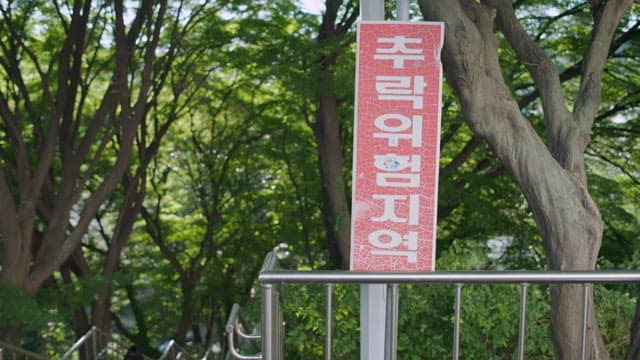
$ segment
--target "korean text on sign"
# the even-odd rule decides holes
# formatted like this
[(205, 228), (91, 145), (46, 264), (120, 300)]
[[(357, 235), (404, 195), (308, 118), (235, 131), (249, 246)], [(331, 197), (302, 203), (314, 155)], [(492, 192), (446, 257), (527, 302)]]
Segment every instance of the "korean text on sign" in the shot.
[(358, 27), (358, 49), (354, 143), (351, 263), (352, 271), (432, 271), (434, 267), (437, 188), (442, 77), (440, 59), (443, 36), (443, 24), (427, 22), (361, 22)]

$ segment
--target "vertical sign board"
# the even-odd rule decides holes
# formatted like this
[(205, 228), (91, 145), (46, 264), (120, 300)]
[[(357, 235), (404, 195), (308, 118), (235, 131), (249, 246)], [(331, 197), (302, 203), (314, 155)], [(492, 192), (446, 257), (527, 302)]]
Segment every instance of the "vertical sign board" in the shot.
[(358, 24), (358, 42), (356, 80), (356, 102), (354, 136), (351, 266), (351, 271), (434, 271), (435, 235), (442, 79), (440, 52), (443, 41), (443, 24), (431, 22), (389, 22), (363, 21)]

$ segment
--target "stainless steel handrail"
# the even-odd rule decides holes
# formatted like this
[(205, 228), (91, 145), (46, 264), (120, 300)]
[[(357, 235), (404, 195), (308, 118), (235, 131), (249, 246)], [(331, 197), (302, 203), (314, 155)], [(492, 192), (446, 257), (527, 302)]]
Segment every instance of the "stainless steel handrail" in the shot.
[(175, 340), (171, 339), (163, 352), (158, 360), (171, 359), (180, 359), (184, 358), (191, 359), (195, 358), (189, 354), (186, 349), (182, 348)]
[[(65, 360), (70, 358), (72, 354), (91, 339), (92, 339), (95, 347), (95, 338), (97, 331), (97, 329), (94, 325), (90, 330), (77, 340), (72, 346), (61, 358), (61, 360)], [(95, 356), (95, 352), (93, 355)]]
[(219, 348), (214, 348), (213, 346), (209, 346), (207, 350), (203, 355), (201, 359), (202, 360), (209, 360), (210, 358), (217, 359), (219, 358), (220, 350)]
[(260, 335), (244, 333), (243, 328), (246, 328), (239, 319), (236, 319), (235, 326), (235, 331), (238, 336), (243, 339), (248, 340), (258, 340), (262, 339)]
[(241, 338), (245, 340), (260, 340), (262, 335), (256, 334), (251, 334), (246, 332), (250, 327), (247, 321), (244, 317), (239, 304), (235, 303), (232, 307), (232, 310), (230, 314), (229, 319), (230, 320), (227, 324), (226, 329), (228, 330), (231, 321), (233, 318), (233, 326), (237, 335)]
[[(586, 340), (589, 315), (589, 297), (593, 284), (621, 284), (640, 283), (640, 271), (593, 271), (589, 270), (575, 271), (442, 271), (427, 273), (403, 272), (368, 273), (364, 272), (330, 271), (296, 271), (274, 270), (271, 254), (266, 260), (259, 278), (262, 289), (263, 312), (262, 316), (263, 356), (264, 360), (283, 359), (283, 350), (278, 348), (282, 343), (282, 330), (276, 325), (280, 323), (278, 286), (285, 284), (398, 284), (448, 284), (456, 286), (454, 337), (453, 359), (458, 359), (459, 354), (460, 308), (462, 287), (467, 284), (519, 284), (521, 289), (520, 302), (520, 320), (518, 346), (518, 359), (524, 359), (525, 347), (524, 339), (526, 324), (526, 297), (528, 284), (583, 284), (583, 306), (581, 360), (586, 358)], [(326, 342), (326, 359), (330, 359), (330, 338)], [(327, 332), (330, 336), (331, 319), (327, 316)], [(331, 306), (330, 296), (327, 298), (327, 308)], [(393, 354), (388, 354), (387, 359), (394, 359)]]
[(241, 337), (248, 340), (257, 340), (261, 338), (259, 335), (253, 335), (247, 334), (240, 330), (240, 327), (247, 327), (246, 322), (241, 314), (239, 304), (235, 303), (231, 309), (225, 329), (227, 333), (228, 346), (228, 350), (235, 359), (244, 360), (257, 360), (262, 359), (262, 354), (250, 355), (241, 354), (236, 348), (234, 333), (237, 334)]
[[(261, 283), (262, 302), (261, 321), (262, 349), (262, 358), (269, 359), (282, 359), (284, 355), (283, 342), (284, 333), (283, 324), (283, 319), (280, 308), (279, 287), (277, 283), (271, 284), (265, 283)], [(277, 271), (278, 267), (277, 256), (273, 250), (266, 255), (261, 274)]]
[(640, 283), (640, 271), (619, 271), (615, 270), (605, 271), (501, 271), (497, 272), (479, 271), (440, 271), (428, 273), (400, 272), (377, 273), (373, 272), (321, 271), (296, 271), (274, 270), (262, 272), (259, 276), (259, 283), (264, 284), (309, 283), (323, 284), (327, 283), (340, 284), (406, 284), (410, 283), (417, 284), (485, 284), (489, 283), (512, 284), (530, 283), (547, 284), (589, 283), (596, 284), (607, 284)]
[(9, 357), (14, 358), (16, 354), (22, 357), (24, 356), (24, 359), (35, 360), (48, 360), (49, 358), (41, 355), (3, 342), (0, 342), (0, 360), (4, 359), (5, 355), (8, 359)]
[(278, 266), (278, 261), (277, 256), (275, 252), (271, 251), (266, 255), (262, 265), (261, 272), (263, 272), (277, 270)]
[[(98, 328), (94, 326), (78, 339), (64, 355), (59, 360), (68, 360), (76, 357), (80, 357), (81, 352), (86, 358), (122, 357), (127, 351), (127, 346), (113, 338), (110, 334), (102, 331)], [(144, 360), (149, 358), (143, 354)], [(79, 355), (74, 356), (74, 352)]]
[(325, 360), (331, 360), (332, 348), (332, 337), (333, 311), (332, 306), (333, 284), (327, 283), (325, 286), (325, 333), (326, 331), (325, 340)]
[(167, 358), (173, 349), (176, 343), (175, 344), (175, 340), (171, 339), (167, 345), (165, 349), (161, 355), (159, 359), (160, 360)]

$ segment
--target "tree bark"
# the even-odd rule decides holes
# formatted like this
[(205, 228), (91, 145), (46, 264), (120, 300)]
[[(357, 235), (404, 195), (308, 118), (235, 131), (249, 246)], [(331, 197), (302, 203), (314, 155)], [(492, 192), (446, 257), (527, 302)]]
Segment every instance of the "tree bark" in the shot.
[(630, 327), (630, 342), (627, 353), (625, 359), (630, 360), (634, 360), (640, 358), (640, 298), (636, 300), (636, 307), (635, 311), (634, 318)]
[[(340, 136), (340, 123), (338, 115), (336, 97), (332, 94), (322, 94), (320, 98), (317, 121), (314, 125), (314, 132), (318, 146), (324, 198), (326, 204), (324, 208), (328, 213), (328, 228), (329, 238), (335, 239), (338, 251), (341, 268), (348, 268), (350, 255), (350, 215), (346, 193), (344, 169), (344, 161)], [(326, 72), (322, 77), (331, 77)], [(325, 78), (327, 82), (332, 80)]]
[[(318, 147), (322, 180), (325, 217), (329, 253), (333, 254), (332, 247), (336, 244), (340, 263), (342, 268), (348, 268), (350, 261), (350, 234), (351, 218), (345, 178), (343, 149), (342, 147), (340, 118), (338, 112), (338, 101), (334, 86), (334, 68), (339, 53), (337, 49), (321, 55), (317, 63), (318, 83), (317, 82), (318, 100), (316, 121), (312, 126)], [(358, 8), (355, 1), (351, 0), (345, 1), (342, 18), (338, 18), (343, 1), (327, 0), (325, 10), (319, 31), (318, 40), (320, 46), (327, 46), (339, 49), (338, 42), (350, 29), (358, 14)]]
[[(169, 49), (159, 60), (157, 51), (163, 29), (167, 27), (165, 16), (168, 6), (166, 1), (143, 0), (139, 4), (130, 23), (126, 24), (126, 5), (121, 0), (110, 3), (115, 16), (112, 24), (115, 40), (111, 59), (101, 59), (106, 65), (95, 59), (87, 60), (95, 46), (91, 32), (92, 16), (102, 16), (107, 7), (92, 9), (93, 1), (74, 1), (69, 24), (59, 24), (67, 33), (55, 60), (39, 59), (30, 45), (10, 11), (0, 6), (4, 22), (0, 29), (4, 35), (11, 34), (15, 48), (1, 47), (4, 54), (12, 65), (0, 68), (11, 75), (11, 80), (21, 84), (21, 97), (0, 92), (0, 127), (10, 130), (10, 150), (16, 153), (15, 159), (9, 159), (0, 165), (0, 208), (5, 216), (0, 218), (0, 233), (5, 243), (0, 254), (0, 281), (19, 285), (34, 295), (55, 270), (66, 263), (74, 263), (76, 255), (82, 257), (80, 245), (98, 211), (121, 183), (131, 180), (132, 184), (123, 187), (126, 194), (103, 269), (103, 275), (107, 277), (117, 270), (121, 251), (129, 236), (144, 196), (145, 167), (158, 149), (158, 144), (177, 115), (153, 127), (154, 134), (150, 135), (144, 125), (150, 104), (155, 104), (158, 96), (173, 65), (178, 47), (186, 29), (173, 31)], [(111, 285), (107, 284), (93, 304), (92, 316), (88, 323), (77, 328), (81, 330), (92, 323), (107, 334), (111, 328)], [(86, 105), (87, 99), (100, 94), (90, 86), (95, 76), (110, 80), (95, 109)], [(31, 83), (28, 90), (21, 72), (36, 67), (39, 84), (43, 93), (36, 93), (38, 87)], [(135, 151), (135, 145), (139, 145), (140, 165), (132, 178), (123, 180)], [(57, 84), (54, 88), (38, 62), (55, 64)], [(43, 237), (39, 242), (33, 239), (34, 223), (44, 223)], [(23, 127), (33, 125), (36, 141), (25, 141)], [(39, 102), (46, 103), (48, 111), (41, 110)], [(181, 93), (173, 88), (176, 98)], [(193, 12), (194, 19), (201, 9)], [(151, 137), (151, 145), (145, 147)]]
[[(514, 178), (525, 195), (542, 236), (547, 257), (547, 265), (550, 270), (593, 270), (601, 242), (603, 225), (598, 209), (588, 193), (583, 156), (600, 99), (600, 85), (604, 64), (615, 28), (625, 10), (630, 6), (630, 1), (611, 1), (601, 6), (605, 14), (597, 19), (607, 19), (605, 24), (597, 22), (594, 26), (594, 38), (584, 58), (581, 89), (572, 113), (568, 110), (557, 72), (551, 61), (527, 35), (516, 20), (511, 1), (500, 0), (468, 1), (420, 0), (421, 9), (427, 20), (445, 21), (445, 44), (442, 56), (446, 78), (459, 96), (465, 118), (474, 133), (486, 141)], [(521, 112), (502, 75), (498, 57), (498, 44), (493, 31), (494, 24), (498, 25), (508, 42), (527, 66), (534, 79), (543, 104), (549, 148), (542, 140)], [(581, 305), (582, 287), (573, 285), (552, 286), (552, 331), (557, 359), (575, 359), (581, 356)], [(589, 294), (589, 322), (587, 338), (587, 359), (608, 359), (593, 309), (593, 295)]]
[[(144, 0), (126, 34), (122, 2), (115, 1), (116, 23), (116, 44), (115, 65), (108, 88), (95, 114), (87, 114), (87, 109), (78, 109), (82, 101), (88, 80), (82, 77), (90, 70), (83, 69), (84, 53), (87, 49), (86, 34), (92, 2), (75, 1), (64, 41), (57, 57), (57, 89), (49, 88), (48, 75), (43, 73), (36, 57), (19, 30), (11, 27), (18, 25), (5, 8), (2, 13), (13, 41), (21, 46), (6, 54), (16, 65), (11, 70), (13, 79), (24, 86), (18, 54), (26, 53), (38, 71), (43, 98), (50, 104), (50, 113), (41, 114), (31, 98), (39, 98), (26, 90), (10, 105), (3, 93), (0, 97), (0, 110), (6, 127), (16, 130), (31, 123), (36, 130), (40, 142), (28, 149), (20, 131), (12, 131), (10, 139), (19, 156), (7, 163), (7, 169), (0, 170), (0, 206), (10, 221), (0, 221), (0, 230), (5, 240), (0, 281), (18, 284), (34, 295), (47, 278), (68, 259), (77, 248), (99, 208), (115, 188), (128, 167), (136, 133), (151, 84), (150, 77), (157, 42), (149, 41), (144, 45), (144, 61), (137, 101), (133, 108), (130, 103), (132, 91), (126, 78), (134, 72), (131, 68), (135, 42), (139, 40), (142, 24), (152, 16), (153, 1)], [(89, 194), (85, 191), (88, 181), (96, 176), (96, 169), (104, 150), (117, 133), (119, 137), (118, 152), (99, 185)], [(37, 247), (37, 253), (32, 255), (33, 228), (37, 218), (36, 209), (42, 207), (48, 213), (41, 243)], [(69, 228), (71, 213), (78, 216), (73, 227)], [(58, 171), (51, 168), (54, 158), (59, 160)], [(50, 208), (43, 201), (44, 197), (49, 200)], [(48, 180), (53, 185), (44, 187)], [(47, 189), (56, 192), (44, 194)]]

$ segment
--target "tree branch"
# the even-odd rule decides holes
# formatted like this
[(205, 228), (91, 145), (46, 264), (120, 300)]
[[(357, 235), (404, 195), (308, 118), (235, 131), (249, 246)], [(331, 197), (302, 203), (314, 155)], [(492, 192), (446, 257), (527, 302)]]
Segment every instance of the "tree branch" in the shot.
[(0, 271), (0, 281), (4, 282), (17, 284), (23, 279), (19, 278), (27, 274), (20, 274), (12, 262), (18, 263), (24, 258), (23, 249), (23, 239), (20, 227), (20, 222), (11, 192), (8, 186), (3, 168), (0, 166), (0, 209), (4, 210), (0, 219), (0, 231), (3, 241), (3, 251), (0, 255), (0, 265), (2, 265), (2, 271)]
[(483, 0), (482, 3), (489, 5), (497, 11), (496, 23), (515, 52), (517, 57), (529, 71), (533, 78), (544, 109), (544, 117), (547, 127), (547, 132), (553, 152), (562, 137), (564, 127), (571, 116), (564, 102), (565, 98), (558, 72), (555, 66), (538, 45), (531, 39), (517, 19), (510, 0)]
[(588, 133), (591, 128), (601, 100), (602, 78), (604, 70), (604, 66), (609, 56), (609, 50), (612, 43), (613, 36), (623, 15), (631, 6), (632, 0), (611, 0), (604, 3), (600, 3), (602, 14), (596, 17), (594, 28), (593, 38), (587, 51), (584, 58), (580, 88), (574, 108), (574, 112), (583, 131)]
[(634, 173), (629, 171), (623, 166), (615, 162), (615, 161), (600, 153), (587, 151), (586, 154), (594, 157), (598, 158), (608, 164), (613, 166), (617, 169), (629, 179), (635, 186), (640, 186), (640, 179)]
[(159, 214), (152, 215), (145, 206), (141, 206), (141, 213), (146, 224), (147, 231), (164, 256), (179, 275), (181, 279), (186, 279), (188, 274), (178, 259), (176, 254), (166, 243), (163, 238), (160, 225)]
[(443, 168), (442, 173), (452, 173), (458, 170), (461, 165), (468, 159), (476, 148), (481, 144), (481, 140), (477, 136), (473, 136), (466, 144), (464, 148), (460, 151), (452, 161)]

